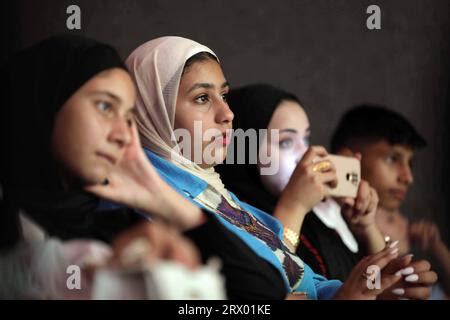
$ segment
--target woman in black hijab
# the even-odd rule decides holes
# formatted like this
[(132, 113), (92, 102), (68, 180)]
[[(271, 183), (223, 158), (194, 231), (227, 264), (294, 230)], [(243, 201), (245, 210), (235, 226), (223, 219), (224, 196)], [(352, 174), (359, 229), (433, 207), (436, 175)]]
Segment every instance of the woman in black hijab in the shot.
[[(51, 235), (64, 239), (79, 237), (91, 237), (109, 241), (118, 229), (122, 229), (140, 219), (137, 215), (129, 215), (121, 209), (107, 216), (94, 213), (99, 198), (84, 191), (75, 180), (70, 186), (63, 186), (59, 166), (54, 159), (51, 145), (53, 125), (56, 115), (66, 101), (87, 81), (102, 71), (115, 68), (125, 71), (121, 59), (113, 48), (88, 39), (71, 36), (51, 37), (14, 56), (4, 68), (2, 78), (3, 83), (2, 131), (2, 148), (4, 153), (0, 179), (3, 190), (3, 198), (2, 205), (10, 218), (14, 220), (14, 214), (19, 208), (25, 211)], [(4, 241), (11, 242), (17, 237), (17, 230), (8, 228), (10, 236)]]
[[(203, 260), (216, 253), (223, 261), (223, 272), (226, 278), (238, 279), (246, 286), (233, 288), (234, 280), (226, 284), (229, 298), (284, 298), (283, 281), (272, 268), (249, 250), (241, 241), (187, 200), (180, 196), (159, 177), (144, 154), (140, 145), (132, 113), (135, 96), (134, 86), (116, 51), (110, 46), (77, 36), (57, 36), (45, 40), (15, 55), (2, 70), (2, 96), (4, 100), (2, 111), (2, 147), (4, 154), (0, 175), (2, 187), (1, 239), (2, 253), (14, 252), (31, 233), (20, 230), (26, 225), (35, 224), (44, 230), (46, 234), (64, 240), (84, 238), (101, 240), (108, 243), (136, 222), (143, 220), (142, 215), (152, 214), (157, 219), (166, 221), (184, 231), (199, 247)], [(173, 243), (160, 253), (161, 257), (176, 260), (190, 266), (195, 265), (196, 255), (182, 237), (173, 237), (174, 231), (160, 234), (158, 239), (150, 237), (152, 247), (156, 248), (160, 242)], [(121, 235), (119, 249), (127, 248), (124, 244), (138, 237), (149, 237), (151, 229), (135, 227), (127, 238)], [(98, 210), (100, 198), (118, 203), (125, 207), (104, 211)], [(224, 233), (220, 242), (210, 240), (211, 234)]]
[[(247, 199), (251, 204), (268, 212), (273, 212), (280, 193), (285, 187), (297, 164), (307, 151), (309, 144), (310, 127), (308, 118), (299, 99), (294, 95), (272, 86), (264, 84), (256, 84), (234, 89), (228, 94), (228, 102), (234, 114), (234, 128), (246, 130), (251, 129), (268, 129), (272, 119), (281, 119), (283, 126), (281, 127), (278, 148), (280, 156), (280, 168), (274, 176), (261, 176), (257, 164), (227, 164), (219, 166), (218, 170), (223, 178), (225, 185), (243, 199)], [(305, 216), (301, 230), (300, 244), (297, 248), (297, 254), (317, 273), (329, 278), (345, 280), (353, 268), (362, 257), (360, 253), (350, 250), (335, 230), (322, 222), (318, 215), (311, 212)], [(349, 238), (351, 242), (353, 238), (350, 232)], [(261, 146), (258, 142), (258, 153)]]

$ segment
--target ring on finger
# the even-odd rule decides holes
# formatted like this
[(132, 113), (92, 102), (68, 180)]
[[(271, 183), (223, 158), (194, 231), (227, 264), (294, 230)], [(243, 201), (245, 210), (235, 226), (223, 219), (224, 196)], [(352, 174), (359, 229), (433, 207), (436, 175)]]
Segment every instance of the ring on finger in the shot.
[(322, 161), (315, 164), (312, 169), (315, 172), (324, 172), (328, 171), (331, 167), (331, 162), (329, 161)]

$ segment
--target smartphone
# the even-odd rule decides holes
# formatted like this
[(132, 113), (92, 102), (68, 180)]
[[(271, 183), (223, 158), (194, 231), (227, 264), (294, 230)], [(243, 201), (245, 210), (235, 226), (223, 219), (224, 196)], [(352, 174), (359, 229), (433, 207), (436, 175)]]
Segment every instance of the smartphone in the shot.
[(330, 189), (329, 195), (335, 197), (349, 197), (356, 198), (357, 193), (359, 185), (361, 178), (361, 165), (359, 160), (355, 158), (351, 157), (340, 156), (331, 154), (324, 158), (329, 160), (335, 165), (338, 182), (336, 188)]

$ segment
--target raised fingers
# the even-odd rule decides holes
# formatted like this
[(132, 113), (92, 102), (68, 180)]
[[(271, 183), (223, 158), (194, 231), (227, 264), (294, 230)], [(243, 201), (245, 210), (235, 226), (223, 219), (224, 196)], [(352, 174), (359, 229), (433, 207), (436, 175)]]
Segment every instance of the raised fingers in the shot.
[(379, 199), (378, 194), (374, 188), (370, 188), (370, 194), (371, 192), (370, 201), (367, 210), (367, 212), (371, 212), (375, 211), (378, 205)]
[(324, 147), (320, 146), (310, 146), (309, 148), (303, 157), (301, 162), (308, 164), (313, 163), (316, 157), (324, 157), (328, 155), (328, 153)]
[(403, 275), (407, 275), (412, 274), (414, 269), (410, 266), (412, 259), (413, 255), (404, 255), (406, 256), (399, 257), (393, 260), (385, 267), (383, 271), (386, 273), (391, 274), (397, 273)]
[(357, 193), (357, 195), (355, 203), (355, 208), (360, 214), (366, 212), (367, 209), (371, 200), (370, 198), (371, 194), (371, 189), (369, 185), (366, 181), (362, 180), (361, 179)]
[(330, 186), (330, 188), (335, 188), (337, 185), (337, 177), (335, 168), (331, 163), (331, 165), (330, 169), (326, 172), (319, 172), (319, 179), (320, 179), (322, 184), (326, 184)]
[(426, 260), (420, 260), (412, 262), (411, 266), (413, 267), (416, 272), (420, 272), (429, 271), (431, 268), (431, 264)]
[[(383, 272), (388, 275), (390, 273), (384, 272), (383, 268), (384, 269), (390, 262), (398, 257), (398, 247), (394, 246), (395, 247), (387, 247), (378, 253), (368, 257), (366, 261), (366, 269), (370, 266), (376, 265), (380, 270), (381, 272), (383, 269)], [(393, 274), (399, 279), (400, 279), (400, 275)]]
[(431, 285), (435, 283), (438, 279), (436, 272), (432, 271), (426, 271), (422, 272), (418, 272), (417, 274), (418, 278), (416, 281), (412, 281), (411, 283), (418, 284), (427, 285)]

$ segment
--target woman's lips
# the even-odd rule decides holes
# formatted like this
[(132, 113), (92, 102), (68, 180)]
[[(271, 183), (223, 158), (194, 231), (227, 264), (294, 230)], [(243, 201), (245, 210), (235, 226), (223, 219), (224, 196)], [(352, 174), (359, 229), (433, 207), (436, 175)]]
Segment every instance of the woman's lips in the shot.
[(391, 195), (401, 201), (403, 201), (405, 199), (406, 195), (406, 191), (395, 189), (393, 190), (391, 190), (390, 193)]
[(223, 146), (226, 146), (230, 144), (231, 140), (231, 136), (228, 132), (228, 131), (220, 135), (216, 136), (214, 140), (214, 142)]
[(116, 158), (108, 154), (100, 152), (97, 152), (97, 155), (100, 157), (105, 159), (113, 165), (117, 164), (116, 163)]

